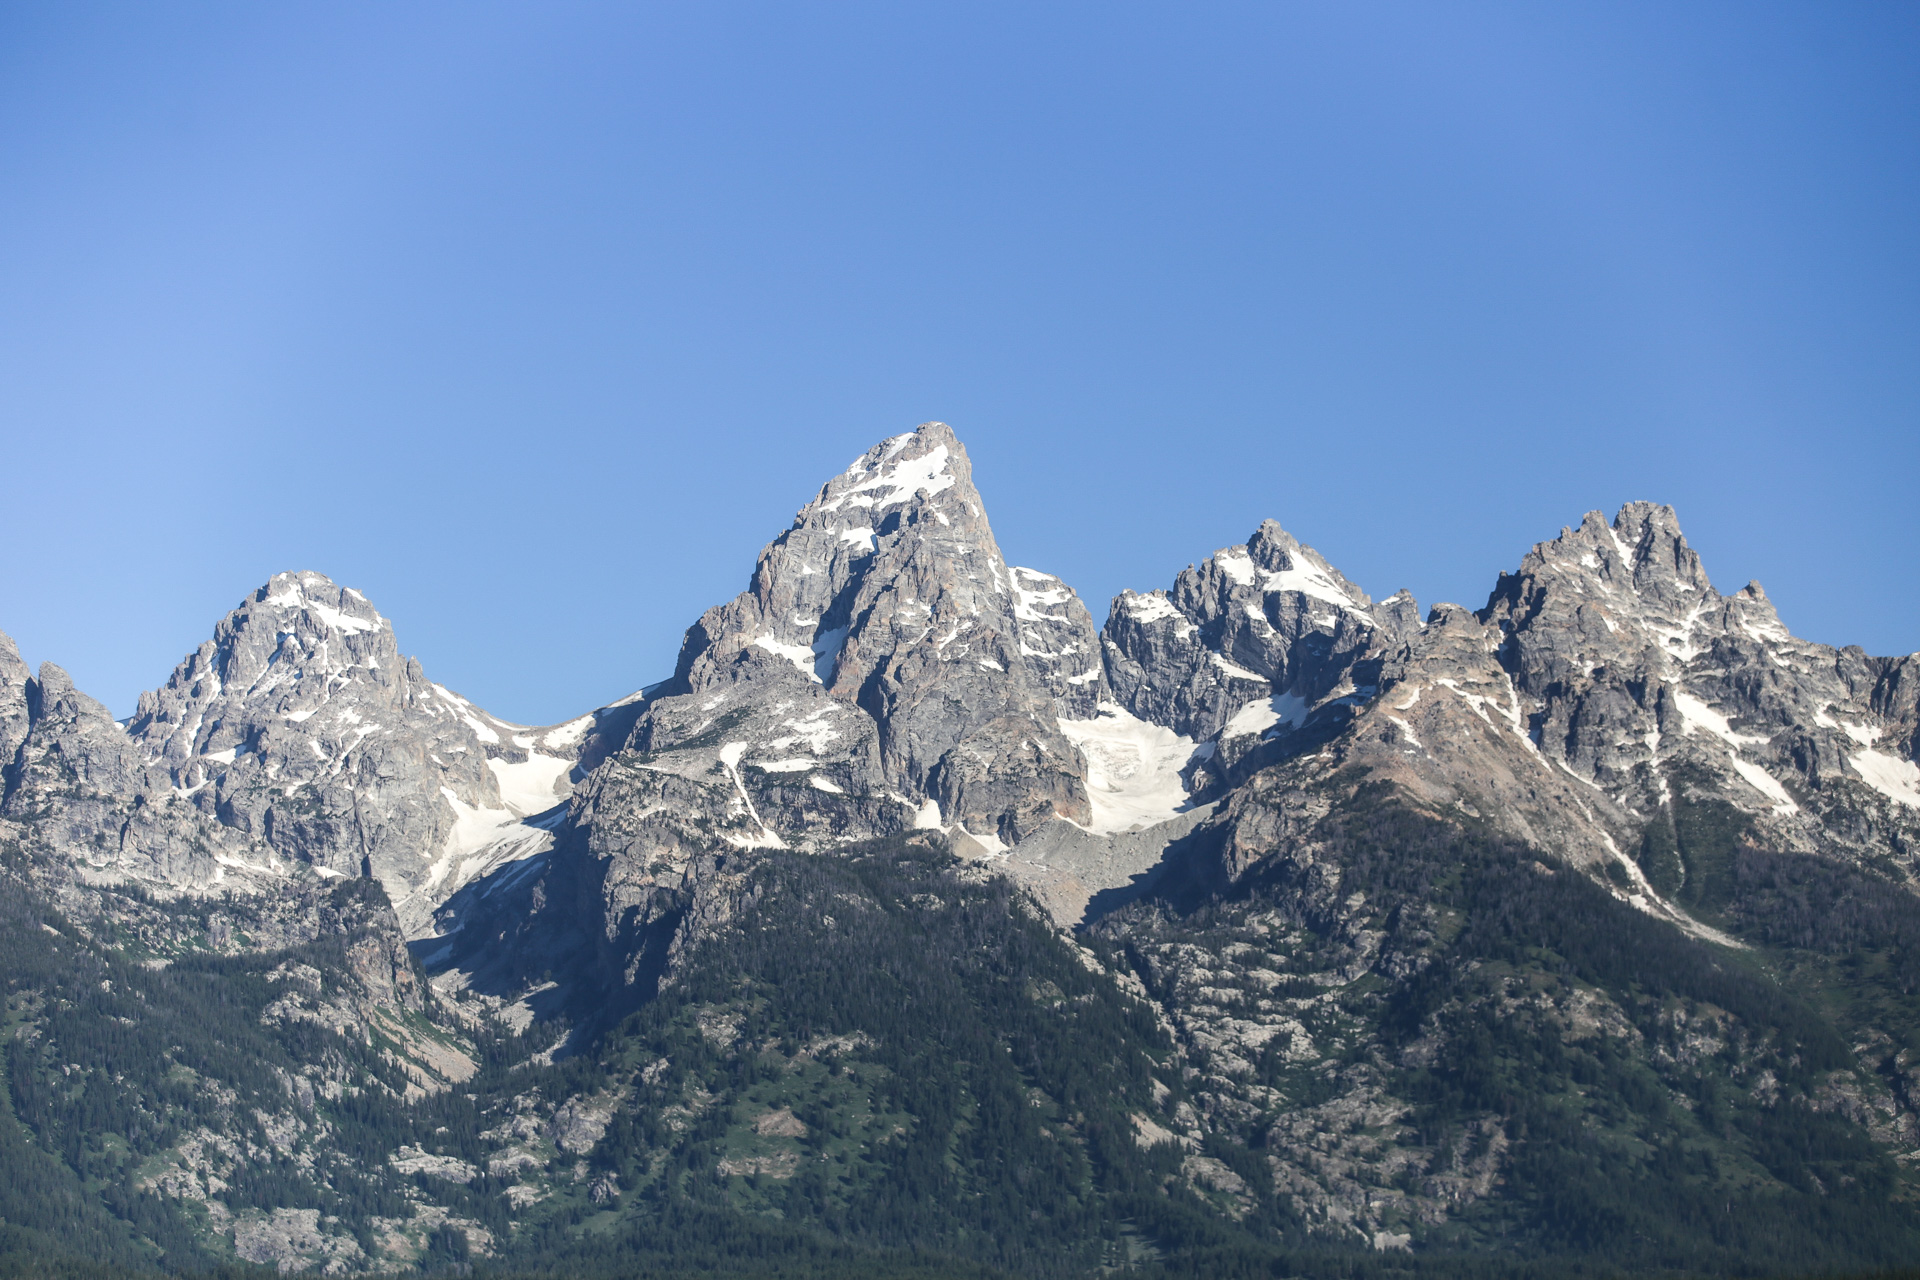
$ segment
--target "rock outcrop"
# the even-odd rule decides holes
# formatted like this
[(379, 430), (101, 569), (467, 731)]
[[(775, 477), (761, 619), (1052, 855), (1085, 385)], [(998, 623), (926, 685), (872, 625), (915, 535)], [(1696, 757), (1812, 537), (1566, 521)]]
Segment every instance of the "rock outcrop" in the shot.
[(10, 636), (0, 631), (0, 774), (11, 764), (15, 753), (26, 735), (29, 721), (26, 697), (26, 685), (32, 674), (19, 656), (17, 647)]
[(131, 881), (204, 892), (245, 887), (247, 882), (276, 873), (272, 851), (245, 833), (224, 830), (195, 811), (98, 702), (76, 689), (66, 671), (49, 662), (20, 687), (27, 720), (0, 791), (0, 817), (20, 828), (30, 846), (51, 863), (68, 867), (85, 877), (108, 882)]

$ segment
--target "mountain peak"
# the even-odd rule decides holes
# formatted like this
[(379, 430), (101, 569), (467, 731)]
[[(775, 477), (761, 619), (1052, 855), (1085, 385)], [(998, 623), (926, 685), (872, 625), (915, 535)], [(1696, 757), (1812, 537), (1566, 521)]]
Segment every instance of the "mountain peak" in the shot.
[(1297, 726), (1306, 709), (1337, 692), (1351, 667), (1383, 630), (1392, 634), (1419, 629), (1418, 617), (1410, 595), (1379, 615), (1370, 597), (1338, 572), (1324, 557), (1268, 518), (1245, 543), (1220, 549), (1199, 565), (1181, 571), (1170, 590), (1141, 595), (1126, 591), (1116, 598), (1105, 638), (1108, 677), (1117, 698), (1133, 715), (1201, 741), (1223, 733), (1255, 741), (1283, 715)]
[[(1315, 549), (1300, 542), (1276, 521), (1270, 518), (1263, 521), (1244, 547), (1245, 556), (1260, 570), (1260, 585), (1264, 591), (1298, 591), (1343, 608), (1369, 609), (1372, 604), (1370, 597), (1338, 571)], [(1238, 548), (1229, 548), (1215, 556), (1230, 556)]]
[(1013, 838), (1054, 816), (1087, 817), (1082, 765), (1056, 725), (1062, 711), (1090, 712), (1104, 687), (1095, 628), (1072, 591), (1044, 572), (1010, 568), (997, 545), (964, 448), (947, 425), (931, 421), (873, 446), (799, 511), (791, 527), (762, 551), (746, 593), (705, 613), (687, 634), (670, 692), (654, 700), (634, 731), (634, 744), (657, 752), (699, 738), (723, 713), (762, 716), (770, 739), (791, 739), (790, 722), (833, 724), (828, 753), (852, 770), (833, 786), (889, 790), (915, 805), (934, 800), (947, 824), (960, 823), (979, 838)]
[(67, 671), (50, 661), (41, 663), (36, 676), (26, 685), (29, 714), (37, 721), (51, 714), (66, 714), (98, 719), (111, 718), (101, 704), (78, 690)]
[(1644, 586), (1653, 582), (1672, 583), (1686, 590), (1711, 593), (1712, 587), (1699, 557), (1687, 543), (1674, 510), (1671, 506), (1646, 502), (1629, 502), (1622, 507), (1611, 527), (1615, 536), (1631, 548), (1636, 582)]
[(1692, 595), (1695, 603), (1713, 595), (1711, 583), (1698, 556), (1687, 543), (1673, 507), (1640, 501), (1625, 503), (1611, 523), (1597, 510), (1587, 512), (1577, 528), (1563, 528), (1558, 538), (1536, 545), (1524, 558), (1516, 575), (1503, 575), (1522, 579), (1539, 576), (1587, 580), (1603, 593), (1618, 587), (1671, 605), (1681, 596)]
[(984, 521), (966, 450), (947, 424), (929, 421), (912, 431), (881, 441), (851, 463), (848, 469), (823, 485), (817, 497), (796, 515), (794, 529), (810, 527), (845, 532), (911, 523), (924, 511), (944, 527)]
[(306, 616), (312, 625), (343, 634), (385, 631), (391, 633), (391, 625), (357, 589), (340, 586), (324, 574), (308, 570), (278, 573), (248, 597), (236, 611), (252, 611), (249, 606), (263, 606), (278, 617)]
[(1502, 573), (1479, 618), (1510, 631), (1542, 629), (1556, 633), (1563, 628), (1603, 629), (1605, 635), (1621, 637), (1608, 647), (1631, 645), (1692, 656), (1687, 634), (1721, 602), (1699, 558), (1686, 541), (1673, 507), (1647, 502), (1626, 503), (1610, 524), (1599, 511), (1588, 511), (1577, 528), (1563, 528), (1558, 538), (1534, 545), (1514, 573)]
[(382, 881), (410, 930), (422, 927), (431, 904), (418, 895), (460, 880), (460, 858), (496, 829), (558, 801), (556, 787), (572, 761), (539, 755), (533, 742), (427, 678), (416, 660), (401, 656), (392, 627), (363, 594), (312, 570), (278, 573), (240, 602), (158, 690), (144, 692), (128, 730), (130, 741), (179, 798), (219, 822), (267, 842), (281, 855), (341, 876), (370, 875)]
[(207, 716), (217, 700), (225, 705), (237, 698), (296, 723), (312, 715), (359, 672), (377, 684), (390, 685), (410, 668), (400, 657), (392, 628), (361, 593), (314, 571), (280, 572), (240, 602), (215, 628), (213, 636), (180, 663), (162, 690), (143, 693), (129, 729), (176, 769), (198, 754), (232, 744), (213, 741), (223, 728), (238, 732), (222, 715)]

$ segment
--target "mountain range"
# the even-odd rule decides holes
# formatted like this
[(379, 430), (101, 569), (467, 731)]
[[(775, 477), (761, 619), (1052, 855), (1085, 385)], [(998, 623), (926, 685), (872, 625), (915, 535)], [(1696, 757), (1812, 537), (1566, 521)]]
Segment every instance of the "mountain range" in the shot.
[(121, 723), (50, 663), (31, 673), (0, 635), (0, 943), (6, 984), (0, 1258), (119, 1271), (474, 1269), (519, 1273), (1400, 1275), (1791, 1274), (1894, 1266), (1920, 1257), (1920, 662), (1795, 638), (1757, 583), (1722, 596), (1664, 505), (1589, 513), (1500, 572), (1482, 608), (1372, 597), (1271, 519), (1153, 591), (1121, 593), (1102, 627), (1059, 577), (1006, 563), (955, 433), (935, 422), (879, 443), (823, 486), (761, 553), (744, 592), (692, 622), (670, 677), (555, 726), (512, 725), (430, 679), (368, 599), (314, 571), (284, 572), (247, 595)]

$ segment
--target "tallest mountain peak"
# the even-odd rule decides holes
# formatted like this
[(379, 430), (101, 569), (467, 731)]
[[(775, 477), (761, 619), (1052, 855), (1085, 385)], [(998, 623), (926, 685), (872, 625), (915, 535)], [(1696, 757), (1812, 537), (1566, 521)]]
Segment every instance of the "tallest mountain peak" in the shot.
[(809, 526), (844, 530), (899, 516), (895, 523), (908, 518), (901, 512), (911, 512), (924, 505), (934, 508), (943, 526), (952, 527), (954, 516), (963, 511), (973, 520), (983, 520), (965, 448), (945, 423), (927, 422), (912, 431), (879, 442), (853, 462), (848, 469), (825, 484), (817, 496), (796, 518), (796, 528)]
[[(1057, 726), (1060, 715), (1091, 715), (1104, 685), (1095, 627), (1073, 593), (1047, 574), (1010, 568), (995, 540), (963, 446), (945, 424), (932, 422), (878, 443), (822, 487), (789, 528), (763, 550), (746, 592), (703, 616), (688, 632), (671, 690), (653, 700), (634, 732), (633, 745), (648, 752), (676, 751), (720, 733), (743, 751), (760, 739), (784, 754), (746, 760), (748, 774), (813, 771), (831, 795), (893, 797), (886, 817), (858, 819), (875, 830), (913, 818), (927, 804), (925, 820), (960, 826), (983, 840), (1016, 839), (1053, 817), (1089, 818), (1083, 761)], [(851, 812), (856, 800), (831, 802)]]

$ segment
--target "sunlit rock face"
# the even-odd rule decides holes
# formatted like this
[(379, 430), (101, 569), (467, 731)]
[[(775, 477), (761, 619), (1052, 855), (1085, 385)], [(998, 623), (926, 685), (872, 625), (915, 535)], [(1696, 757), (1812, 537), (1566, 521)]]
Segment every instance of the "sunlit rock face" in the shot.
[[(1061, 715), (1090, 714), (1105, 690), (1095, 627), (1078, 597), (1051, 575), (1008, 566), (997, 545), (964, 448), (945, 424), (930, 423), (879, 444), (830, 481), (761, 556), (745, 593), (707, 613), (689, 630), (672, 683), (651, 701), (630, 742), (638, 751), (667, 752), (719, 729), (715, 751), (740, 743), (738, 764), (754, 772), (814, 776), (848, 796), (896, 796), (901, 813), (867, 819), (880, 827), (923, 820), (958, 828), (992, 844), (1014, 842), (1054, 817), (1083, 822), (1090, 817), (1083, 762), (1057, 724)], [(764, 822), (775, 833), (783, 822), (775, 809)], [(789, 823), (792, 836), (812, 828), (802, 821)]]
[(531, 730), (498, 720), (426, 677), (418, 661), (401, 655), (391, 625), (362, 594), (311, 571), (277, 575), (228, 614), (160, 689), (143, 695), (125, 735), (147, 767), (163, 771), (174, 794), (224, 826), (251, 835), (285, 858), (334, 876), (371, 876), (382, 883), (411, 929), (418, 932), (435, 905), (473, 875), (482, 851), (533, 816), (562, 803), (574, 761), (563, 732)]

